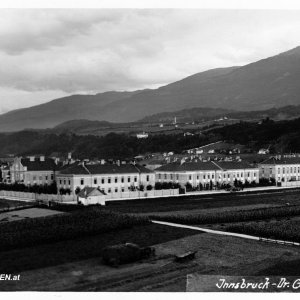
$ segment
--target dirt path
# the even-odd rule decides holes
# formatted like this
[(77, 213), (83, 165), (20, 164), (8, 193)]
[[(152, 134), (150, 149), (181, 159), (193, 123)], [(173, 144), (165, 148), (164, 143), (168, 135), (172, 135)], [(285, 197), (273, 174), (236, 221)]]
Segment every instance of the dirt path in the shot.
[[(300, 248), (262, 243), (255, 240), (249, 240), (228, 236), (223, 236), (214, 234), (202, 233), (200, 234), (186, 237), (161, 244), (155, 246), (157, 256), (151, 260), (147, 260), (133, 264), (124, 265), (117, 268), (113, 268), (103, 265), (100, 257), (39, 269), (21, 272), (20, 281), (0, 281), (0, 290), (5, 291), (170, 291), (185, 291), (187, 274), (196, 273), (218, 275), (254, 275), (276, 265), (279, 261), (283, 262), (300, 259)], [(195, 259), (186, 263), (174, 263), (174, 256), (188, 251), (197, 251)]]

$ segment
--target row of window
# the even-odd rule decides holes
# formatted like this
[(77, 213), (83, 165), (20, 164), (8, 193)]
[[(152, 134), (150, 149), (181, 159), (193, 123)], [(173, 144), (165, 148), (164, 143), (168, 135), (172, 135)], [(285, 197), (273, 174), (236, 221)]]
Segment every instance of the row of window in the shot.
[(32, 180), (34, 181), (38, 180), (41, 181), (45, 180), (43, 181), (48, 181), (49, 179), (54, 180), (54, 177), (52, 173), (49, 177), (49, 175), (41, 176), (43, 175), (38, 176), (34, 175), (32, 176)]
[[(113, 178), (109, 177), (107, 178), (94, 178), (93, 181), (94, 185), (101, 184), (99, 183), (104, 184), (106, 183), (111, 184), (112, 182), (116, 183), (121, 182), (119, 183), (124, 183), (126, 179), (123, 177), (119, 178), (117, 177)], [(59, 179), (59, 184), (62, 185), (62, 184), (66, 185), (68, 181), (68, 183), (70, 186), (72, 181), (64, 179)], [(85, 183), (90, 183), (90, 181), (89, 179), (81, 178), (80, 181), (80, 185), (85, 185)], [(130, 183), (131, 183), (132, 177), (128, 176), (127, 178), (127, 182)], [(137, 176), (136, 176), (132, 178), (134, 182), (137, 182), (138, 180)], [(150, 178), (148, 174), (146, 177), (146, 181), (149, 182), (150, 180)]]
[[(215, 174), (203, 174), (203, 179), (213, 179), (215, 178)], [(179, 180), (179, 174), (169, 174), (170, 176), (170, 179), (172, 180), (174, 179)], [(235, 174), (234, 172), (233, 177), (234, 178), (243, 178), (244, 176), (244, 174), (243, 173), (239, 173)], [(230, 174), (231, 173), (224, 173), (223, 176), (224, 179), (232, 177), (230, 175)], [(162, 174), (159, 174), (158, 175), (158, 179), (162, 179)], [(199, 174), (197, 174), (196, 177), (197, 180), (201, 179), (200, 178)], [(168, 174), (163, 174), (164, 176), (164, 179), (167, 179), (167, 176)], [(192, 175), (189, 175), (189, 180), (192, 180)], [(247, 175), (247, 177), (250, 177), (250, 172), (248, 172)], [(254, 172), (253, 175), (253, 177), (256, 177), (256, 172)], [(219, 179), (223, 178), (222, 177), (221, 173), (220, 175), (219, 173)]]
[[(282, 173), (285, 174), (285, 171), (288, 173), (300, 173), (300, 167), (296, 168), (298, 167), (283, 167), (282, 169)], [(277, 169), (278, 173), (281, 173), (281, 168), (279, 168)], [(294, 169), (294, 172), (293, 171)]]

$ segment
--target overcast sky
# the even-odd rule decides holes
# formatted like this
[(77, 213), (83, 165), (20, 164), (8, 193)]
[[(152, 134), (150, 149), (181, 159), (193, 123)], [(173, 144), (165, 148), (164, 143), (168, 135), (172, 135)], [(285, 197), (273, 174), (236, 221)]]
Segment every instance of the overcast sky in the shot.
[(290, 49), (300, 45), (300, 11), (243, 10), (159, 9), (154, 10), (112, 9), (0, 9), (0, 114), (13, 109), (40, 104), (59, 97), (76, 93), (94, 93), (112, 90), (129, 90), (158, 87), (185, 77), (211, 68), (243, 65)]

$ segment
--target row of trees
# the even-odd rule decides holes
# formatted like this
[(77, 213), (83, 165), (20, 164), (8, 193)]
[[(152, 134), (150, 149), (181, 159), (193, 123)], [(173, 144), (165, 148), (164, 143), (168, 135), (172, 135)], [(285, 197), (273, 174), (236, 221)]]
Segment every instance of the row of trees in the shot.
[(54, 182), (48, 185), (49, 184), (40, 185), (34, 184), (36, 185), (27, 185), (20, 183), (7, 184), (5, 183), (0, 183), (0, 190), (12, 191), (23, 192), (33, 193), (40, 194), (57, 194), (59, 191), (59, 194), (64, 195), (71, 194), (71, 190), (62, 188), (58, 190), (56, 182), (54, 180)]

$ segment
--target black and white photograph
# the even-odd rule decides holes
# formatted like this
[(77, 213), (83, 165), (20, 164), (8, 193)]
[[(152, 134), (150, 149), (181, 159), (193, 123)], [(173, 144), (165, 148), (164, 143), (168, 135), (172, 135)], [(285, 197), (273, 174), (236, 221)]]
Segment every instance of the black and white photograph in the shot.
[(25, 7), (0, 6), (0, 292), (50, 292), (79, 295), (102, 297), (105, 292), (144, 292), (163, 297), (166, 292), (208, 295), (212, 293), (265, 293), (300, 293), (300, 7), (269, 6), (265, 7), (241, 6), (190, 6), (182, 1), (180, 5), (148, 5), (90, 6)]

